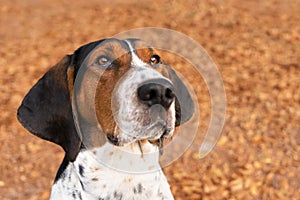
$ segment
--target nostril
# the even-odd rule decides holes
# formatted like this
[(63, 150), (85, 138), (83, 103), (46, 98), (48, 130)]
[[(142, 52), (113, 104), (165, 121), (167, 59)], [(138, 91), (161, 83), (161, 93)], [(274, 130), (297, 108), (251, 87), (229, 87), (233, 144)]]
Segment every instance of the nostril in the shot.
[(138, 88), (138, 98), (143, 101), (149, 101), (157, 98), (159, 95), (156, 87), (154, 87), (151, 85), (144, 85)]
[(165, 95), (165, 97), (169, 99), (173, 99), (175, 96), (175, 95), (172, 89), (168, 88), (166, 88)]
[(142, 95), (139, 96), (141, 100), (146, 101), (151, 99), (152, 94), (150, 93), (144, 93), (146, 94)]
[(154, 89), (152, 89), (151, 91), (150, 89), (149, 95), (149, 99), (154, 99), (158, 97), (159, 97), (158, 90)]

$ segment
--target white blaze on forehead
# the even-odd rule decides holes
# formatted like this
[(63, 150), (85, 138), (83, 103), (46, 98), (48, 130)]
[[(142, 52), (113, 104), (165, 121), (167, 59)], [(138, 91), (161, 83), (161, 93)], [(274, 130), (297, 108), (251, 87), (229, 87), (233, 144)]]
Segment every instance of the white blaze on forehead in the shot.
[(131, 64), (133, 67), (136, 66), (144, 66), (148, 64), (144, 62), (143, 62), (134, 51), (134, 49), (130, 41), (126, 40), (124, 41), (128, 44), (132, 58)]
[[(126, 40), (125, 41), (129, 47), (130, 53), (132, 57), (131, 63), (131, 67), (127, 73), (123, 77), (116, 88), (115, 95), (115, 99), (118, 105), (118, 110), (114, 110), (113, 112), (115, 116), (117, 127), (114, 134), (118, 136), (121, 143), (127, 143), (135, 139), (141, 139), (150, 138), (156, 136), (157, 131), (155, 131), (155, 126), (152, 130), (151, 125), (152, 125), (149, 110), (149, 108), (140, 102), (137, 95), (138, 86), (145, 81), (149, 80), (164, 79), (170, 82), (170, 80), (166, 78), (160, 73), (156, 70), (148, 63), (146, 63), (141, 59), (138, 56), (134, 51), (133, 45), (130, 41)], [(170, 134), (172, 134), (174, 129), (175, 121), (175, 103), (173, 103), (168, 111), (167, 127), (170, 131)]]

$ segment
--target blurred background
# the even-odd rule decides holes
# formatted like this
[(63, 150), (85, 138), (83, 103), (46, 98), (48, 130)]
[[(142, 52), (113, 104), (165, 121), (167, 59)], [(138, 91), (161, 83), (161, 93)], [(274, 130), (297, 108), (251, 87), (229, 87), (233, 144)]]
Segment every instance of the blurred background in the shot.
[[(204, 158), (200, 160), (195, 145), (191, 148), (179, 159), (164, 169), (176, 199), (203, 199), (207, 200), (228, 199), (299, 199), (300, 195), (300, 25), (300, 0), (294, 0), (261, 0), (245, 1), (240, 0), (182, 1), (114, 1), (79, 0), (73, 2), (65, 0), (0, 0), (0, 111), (0, 200), (19, 199), (39, 200), (48, 199), (51, 186), (64, 154), (60, 147), (29, 134), (16, 120), (16, 111), (24, 96), (37, 80), (66, 54), (70, 54), (81, 45), (96, 40), (112, 36), (120, 32), (139, 27), (162, 27), (179, 31), (191, 37), (204, 47), (218, 66), (223, 79), (227, 97), (227, 115), (222, 135), (214, 151)], [(206, 132), (210, 109), (209, 96), (204, 83), (195, 83), (203, 93), (200, 98), (201, 119), (200, 132)], [(193, 73), (183, 72), (188, 79), (193, 80)]]

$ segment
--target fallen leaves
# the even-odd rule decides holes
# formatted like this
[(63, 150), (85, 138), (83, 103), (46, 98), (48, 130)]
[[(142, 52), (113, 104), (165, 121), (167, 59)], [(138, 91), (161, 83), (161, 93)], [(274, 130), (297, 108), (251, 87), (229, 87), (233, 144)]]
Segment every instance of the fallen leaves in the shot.
[[(66, 7), (55, 0), (29, 4), (32, 8), (28, 10), (28, 4), (24, 2), (15, 3), (5, 2), (0, 7), (1, 35), (0, 64), (0, 85), (0, 140), (1, 144), (0, 183), (0, 195), (2, 199), (48, 199), (50, 187), (63, 155), (59, 148), (28, 134), (18, 123), (15, 116), (17, 108), (25, 94), (43, 73), (64, 55), (72, 52), (84, 43), (111, 36), (119, 32), (136, 27), (151, 26), (170, 27), (189, 35), (204, 46), (218, 66), (223, 78), (227, 95), (227, 117), (223, 133), (218, 144), (212, 153), (201, 160), (198, 151), (202, 137), (196, 138), (195, 143), (182, 157), (164, 169), (176, 199), (208, 200), (223, 199), (298, 199), (300, 195), (300, 96), (299, 88), (300, 82), (300, 27), (299, 2), (293, 0), (280, 6), (276, 0), (243, 2), (239, 1), (204, 1), (184, 3), (152, 3), (150, 9), (147, 2), (141, 3), (137, 9), (130, 3), (123, 3), (121, 7), (112, 2), (102, 2), (100, 7), (98, 1), (76, 1)], [(185, 70), (184, 74), (192, 83), (199, 95), (201, 122), (201, 134), (206, 131), (210, 113), (210, 99), (205, 84), (193, 81), (194, 73)], [(181, 69), (185, 67), (177, 63), (176, 68)], [(142, 17), (142, 12), (147, 18)]]

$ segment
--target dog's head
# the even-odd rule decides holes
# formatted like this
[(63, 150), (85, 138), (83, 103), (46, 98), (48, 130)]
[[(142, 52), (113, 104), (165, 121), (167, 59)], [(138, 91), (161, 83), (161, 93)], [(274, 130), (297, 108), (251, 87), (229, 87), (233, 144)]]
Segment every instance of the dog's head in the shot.
[[(194, 110), (193, 102), (187, 89), (173, 69), (162, 62), (162, 59), (155, 50), (142, 41), (137, 39), (120, 40), (116, 39), (105, 39), (82, 46), (71, 55), (66, 56), (46, 73), (33, 87), (25, 97), (18, 111), (18, 119), (27, 130), (40, 137), (58, 144), (63, 147), (70, 161), (74, 161), (80, 149), (82, 141), (77, 133), (72, 112), (72, 97), (76, 95), (77, 100), (82, 102), (89, 107), (94, 107), (97, 121), (93, 120), (89, 110), (80, 111), (79, 115), (91, 126), (100, 125), (103, 134), (107, 140), (115, 145), (124, 145), (131, 142), (148, 140), (153, 143), (163, 137), (169, 137), (173, 134), (175, 127), (189, 120)], [(80, 75), (83, 83), (79, 90), (74, 94), (74, 84)], [(91, 85), (95, 85), (94, 98), (91, 98)]]

